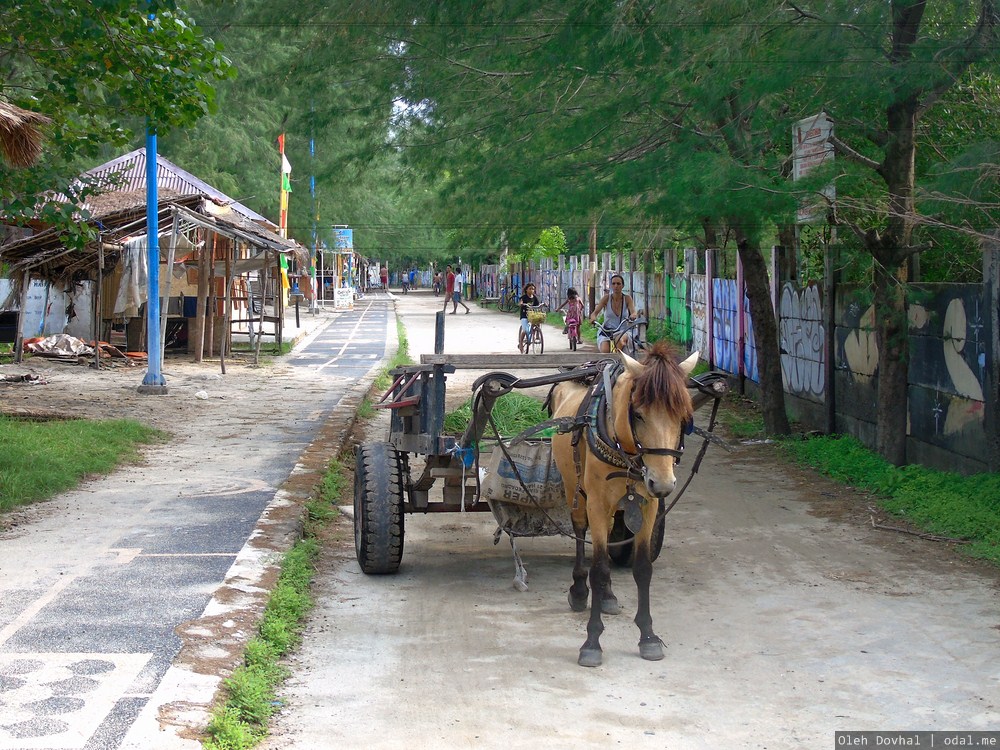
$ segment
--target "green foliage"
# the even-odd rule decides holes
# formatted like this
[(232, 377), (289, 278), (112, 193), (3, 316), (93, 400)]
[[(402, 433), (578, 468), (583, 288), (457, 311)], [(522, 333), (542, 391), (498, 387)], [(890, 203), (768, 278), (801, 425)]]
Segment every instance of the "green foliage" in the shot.
[[(215, 105), (214, 85), (234, 72), (214, 41), (204, 36), (190, 17), (173, 2), (152, 2), (153, 19), (135, 0), (32, 0), (5, 4), (0, 10), (0, 98), (49, 118), (41, 163), (27, 170), (6, 170), (0, 183), (0, 200), (7, 223), (22, 223), (36, 215), (35, 197), (49, 190), (83, 198), (90, 188), (71, 184), (82, 166), (89, 166), (130, 143), (146, 126), (147, 119), (160, 135), (188, 125), (212, 111)], [(86, 226), (73, 216), (74, 206), (49, 201), (40, 209), (43, 220), (66, 231), (65, 245), (75, 248), (88, 238)]]
[(58, 420), (42, 422), (27, 422), (0, 415), (0, 512), (20, 505), (47, 499), (61, 492), (71, 489), (88, 476), (108, 474), (122, 463), (133, 462), (139, 458), (138, 446), (166, 440), (164, 433), (131, 420)]
[[(548, 415), (539, 400), (519, 393), (511, 393), (501, 397), (495, 402), (491, 415), (499, 431), (502, 436), (513, 436), (530, 427), (548, 419)], [(461, 407), (445, 415), (443, 431), (454, 435), (461, 434), (465, 430), (472, 418), (472, 399), (468, 399)], [(488, 428), (487, 433), (492, 436), (492, 428)]]
[(936, 471), (917, 465), (896, 467), (870, 451), (853, 437), (825, 436), (803, 440), (782, 442), (783, 448), (797, 460), (837, 480), (876, 494), (880, 506), (890, 513), (904, 518), (931, 533), (965, 541), (964, 549), (968, 554), (1000, 564), (1000, 473), (985, 473), (966, 477), (953, 473)]

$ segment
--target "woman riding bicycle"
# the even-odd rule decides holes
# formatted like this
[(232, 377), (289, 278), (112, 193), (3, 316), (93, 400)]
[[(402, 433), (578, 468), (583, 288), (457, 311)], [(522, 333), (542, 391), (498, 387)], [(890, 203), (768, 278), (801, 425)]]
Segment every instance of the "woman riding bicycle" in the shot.
[(535, 292), (535, 285), (532, 283), (528, 283), (520, 299), (520, 319), (521, 333), (519, 336), (519, 350), (523, 353), (526, 342), (530, 342), (530, 324), (528, 318), (528, 312), (530, 307), (534, 307), (541, 304)]
[[(604, 314), (604, 322), (602, 327), (598, 327), (598, 350), (603, 353), (610, 353), (612, 344), (609, 334), (624, 326), (625, 321), (634, 321), (636, 317), (635, 305), (631, 296), (623, 293), (624, 279), (620, 274), (614, 274), (611, 278), (611, 293), (603, 296), (589, 317), (590, 323), (595, 323), (597, 317), (603, 310)], [(631, 338), (631, 332), (625, 332), (620, 337), (616, 337), (615, 348), (626, 349)]]

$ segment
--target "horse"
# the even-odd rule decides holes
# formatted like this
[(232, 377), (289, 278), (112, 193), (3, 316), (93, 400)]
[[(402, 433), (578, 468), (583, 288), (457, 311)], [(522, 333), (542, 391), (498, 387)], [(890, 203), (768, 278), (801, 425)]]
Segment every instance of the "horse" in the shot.
[(601, 613), (616, 614), (622, 610), (611, 588), (608, 544), (616, 510), (624, 504), (626, 524), (634, 534), (633, 575), (638, 591), (638, 608), (634, 621), (640, 631), (639, 649), (641, 658), (656, 661), (664, 658), (663, 643), (653, 630), (648, 596), (652, 572), (651, 538), (662, 499), (675, 489), (674, 465), (683, 451), (683, 435), (693, 419), (693, 401), (686, 387), (687, 377), (699, 360), (696, 352), (677, 365), (667, 344), (656, 343), (641, 363), (620, 351), (620, 362), (611, 359), (591, 385), (571, 380), (556, 384), (551, 393), (552, 418), (573, 418), (575, 429), (555, 435), (552, 441), (553, 456), (562, 479), (576, 540), (576, 556), (568, 602), (574, 611), (585, 611), (588, 599), (587, 570), (585, 563), (585, 537), (589, 527), (593, 546), (589, 580), (592, 591), (586, 640), (580, 650), (578, 664), (594, 668), (603, 662), (599, 639), (604, 629)]

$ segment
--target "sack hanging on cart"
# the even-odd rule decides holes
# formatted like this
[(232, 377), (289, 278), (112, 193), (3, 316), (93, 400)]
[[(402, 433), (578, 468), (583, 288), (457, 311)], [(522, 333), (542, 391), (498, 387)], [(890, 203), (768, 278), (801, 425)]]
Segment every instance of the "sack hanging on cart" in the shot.
[(521, 441), (513, 446), (504, 445), (506, 452), (499, 446), (495, 447), (486, 466), (481, 468), (480, 497), (487, 501), (501, 530), (513, 536), (544, 536), (573, 532), (561, 476), (553, 460), (551, 440)]

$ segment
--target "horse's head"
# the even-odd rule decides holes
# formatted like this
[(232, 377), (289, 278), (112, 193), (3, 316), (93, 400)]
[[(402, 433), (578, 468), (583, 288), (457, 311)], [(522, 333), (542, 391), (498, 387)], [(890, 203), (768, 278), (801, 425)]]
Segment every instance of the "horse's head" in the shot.
[(674, 361), (670, 347), (658, 342), (649, 352), (643, 363), (621, 353), (624, 370), (614, 388), (614, 433), (623, 450), (632, 456), (637, 458), (646, 490), (652, 497), (665, 497), (675, 488), (674, 465), (679, 457), (683, 433), (693, 417), (692, 401), (686, 386), (688, 376), (698, 362), (698, 352), (694, 353), (679, 365)]

